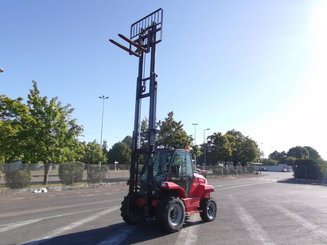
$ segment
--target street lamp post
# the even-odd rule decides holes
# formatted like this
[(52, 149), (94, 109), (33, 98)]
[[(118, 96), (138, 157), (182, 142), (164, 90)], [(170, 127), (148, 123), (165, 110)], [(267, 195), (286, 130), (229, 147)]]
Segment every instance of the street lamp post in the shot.
[[(194, 127), (194, 146), (196, 146), (196, 125), (197, 127), (198, 123), (192, 123), (192, 124)], [(197, 164), (197, 158), (195, 153), (194, 157), (195, 163), (195, 167)]]
[(198, 123), (192, 123), (192, 124), (194, 127), (194, 145), (196, 145), (196, 125), (197, 127)]
[(206, 155), (207, 151), (206, 147), (208, 147), (204, 144), (206, 144), (206, 141), (205, 132), (211, 129), (209, 128), (207, 128), (203, 130), (203, 139), (204, 153), (204, 169), (206, 168), (206, 164), (207, 158), (206, 160), (207, 156)]
[(102, 117), (101, 126), (101, 130), (100, 143), (102, 147), (103, 144), (102, 139), (103, 133), (103, 129), (104, 113), (104, 101), (107, 99), (109, 99), (109, 97), (103, 95), (98, 97), (101, 99), (102, 99)]

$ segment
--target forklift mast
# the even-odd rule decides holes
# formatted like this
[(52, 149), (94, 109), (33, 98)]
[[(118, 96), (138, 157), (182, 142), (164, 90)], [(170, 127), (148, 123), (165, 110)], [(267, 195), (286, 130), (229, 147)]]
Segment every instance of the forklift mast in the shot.
[[(157, 87), (155, 68), (155, 60), (156, 46), (162, 39), (163, 10), (161, 8), (130, 25), (130, 38), (128, 38), (119, 33), (118, 36), (128, 43), (129, 47), (124, 46), (111, 39), (109, 41), (131, 54), (139, 58), (138, 67), (138, 73), (136, 89), (135, 114), (132, 147), (132, 151), (130, 171), (129, 192), (130, 196), (138, 192), (138, 174), (139, 170), (140, 158), (143, 155), (148, 167), (147, 187), (148, 201), (151, 199), (153, 176), (153, 171), (152, 160), (155, 150), (156, 122)], [(141, 149), (141, 116), (142, 112), (141, 108), (143, 99), (148, 99), (148, 114), (147, 149)], [(150, 62), (148, 66), (146, 63), (146, 56), (150, 55)]]

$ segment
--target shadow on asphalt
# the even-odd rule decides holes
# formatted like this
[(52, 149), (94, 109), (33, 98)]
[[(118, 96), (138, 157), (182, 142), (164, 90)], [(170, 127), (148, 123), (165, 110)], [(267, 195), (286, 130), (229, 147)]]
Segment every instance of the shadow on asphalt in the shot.
[(314, 180), (300, 179), (290, 178), (288, 179), (279, 180), (276, 182), (281, 183), (294, 184), (311, 185), (316, 185), (327, 186), (327, 180)]
[[(148, 221), (141, 225), (135, 226), (129, 225), (123, 222), (105, 227), (91, 230), (84, 231), (73, 233), (36, 241), (25, 243), (22, 245), (64, 245), (68, 244), (71, 245), (75, 244), (82, 245), (97, 245), (95, 244), (106, 245), (120, 244), (124, 245), (131, 244), (136, 244), (144, 242), (148, 242), (154, 239), (161, 238), (159, 237), (169, 236), (173, 237), (178, 235), (178, 233), (169, 234), (162, 232), (158, 226), (152, 221)], [(199, 221), (194, 222), (192, 221), (186, 221), (182, 229), (192, 226), (200, 225), (203, 222)], [(173, 242), (176, 239), (172, 238)]]

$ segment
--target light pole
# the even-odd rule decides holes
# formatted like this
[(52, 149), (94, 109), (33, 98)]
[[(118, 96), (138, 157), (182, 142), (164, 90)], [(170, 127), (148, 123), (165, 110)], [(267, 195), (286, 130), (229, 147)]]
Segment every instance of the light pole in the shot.
[(206, 166), (206, 154), (207, 150), (206, 147), (207, 149), (206, 143), (206, 141), (205, 132), (211, 129), (209, 128), (207, 128), (203, 130), (203, 139), (204, 153), (204, 170)]
[(101, 147), (103, 143), (102, 141), (103, 129), (104, 113), (104, 101), (107, 99), (109, 99), (109, 97), (103, 95), (98, 97), (101, 99), (102, 99), (102, 114), (101, 129), (101, 134), (100, 141)]
[(205, 144), (206, 141), (205, 134), (206, 131), (210, 130), (210, 128), (207, 128), (203, 130), (203, 143)]
[[(192, 123), (192, 124), (194, 127), (194, 146), (196, 146), (196, 125), (197, 127), (198, 123)], [(197, 158), (196, 154), (194, 154), (195, 166), (197, 165)]]
[(196, 147), (196, 125), (197, 127), (198, 123), (192, 123), (192, 124), (194, 127), (194, 144)]

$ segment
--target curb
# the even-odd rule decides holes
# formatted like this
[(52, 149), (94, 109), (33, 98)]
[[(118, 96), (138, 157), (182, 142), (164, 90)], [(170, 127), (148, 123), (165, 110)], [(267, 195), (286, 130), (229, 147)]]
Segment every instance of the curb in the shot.
[(327, 181), (325, 180), (308, 179), (303, 179), (293, 178), (289, 178), (291, 179), (287, 179), (279, 181), (277, 182), (286, 183), (303, 184), (319, 185), (323, 186), (327, 186)]
[(117, 180), (115, 181), (103, 183), (91, 184), (86, 183), (84, 184), (79, 184), (71, 186), (64, 186), (66, 185), (59, 186), (55, 186), (32, 188), (11, 189), (7, 189), (2, 191), (0, 191), (0, 196), (14, 195), (18, 194), (29, 193), (37, 194), (42, 193), (53, 192), (69, 190), (85, 189), (89, 189), (103, 187), (107, 187), (117, 185), (126, 185), (126, 180)]

